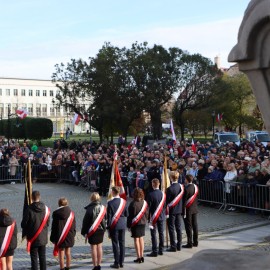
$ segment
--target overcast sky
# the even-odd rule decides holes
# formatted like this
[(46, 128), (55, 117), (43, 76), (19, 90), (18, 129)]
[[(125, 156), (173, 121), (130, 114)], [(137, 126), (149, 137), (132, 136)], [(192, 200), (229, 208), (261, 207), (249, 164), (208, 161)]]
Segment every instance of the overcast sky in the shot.
[(147, 41), (149, 45), (158, 44), (168, 47), (178, 47), (193, 53), (199, 53), (213, 60), (215, 56), (220, 55), (222, 67), (228, 67), (232, 64), (227, 62), (227, 57), (230, 51), (237, 41), (237, 33), (249, 0), (117, 0), (13, 0), (7, 1), (1, 0), (0, 35), (1, 39), (0, 46), (0, 77), (46, 79), (51, 79), (55, 64), (68, 62), (71, 58), (82, 58), (86, 60), (89, 56), (94, 56), (106, 41), (111, 41), (112, 45), (129, 47), (135, 41), (142, 42)]

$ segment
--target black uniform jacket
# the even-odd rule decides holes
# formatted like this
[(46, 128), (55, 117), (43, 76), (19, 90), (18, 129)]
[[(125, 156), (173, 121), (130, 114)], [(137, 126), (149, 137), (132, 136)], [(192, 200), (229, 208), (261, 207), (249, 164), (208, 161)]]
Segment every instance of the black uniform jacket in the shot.
[[(13, 219), (9, 216), (0, 216), (0, 248), (2, 244), (6, 233), (7, 227), (11, 225), (13, 223)], [(16, 249), (17, 245), (17, 225), (15, 224), (14, 232), (13, 233), (8, 250), (12, 250)]]
[[(53, 217), (52, 223), (50, 240), (51, 242), (56, 244), (58, 242), (66, 223), (68, 218), (69, 218), (71, 211), (70, 207), (69, 206), (65, 206), (59, 208), (53, 212), (52, 219)], [(64, 241), (63, 242), (60, 246), (60, 248), (74, 247), (74, 240), (76, 233), (76, 222), (75, 217), (72, 224), (72, 225)]]
[[(34, 202), (27, 208), (23, 217), (23, 219), (21, 223), (21, 227), (23, 228), (27, 238), (28, 239), (30, 240), (35, 234), (39, 228), (45, 216), (45, 204), (42, 202)], [(49, 218), (43, 229), (36, 239), (32, 244), (32, 248), (33, 247), (43, 246), (47, 244), (48, 240), (48, 234)]]

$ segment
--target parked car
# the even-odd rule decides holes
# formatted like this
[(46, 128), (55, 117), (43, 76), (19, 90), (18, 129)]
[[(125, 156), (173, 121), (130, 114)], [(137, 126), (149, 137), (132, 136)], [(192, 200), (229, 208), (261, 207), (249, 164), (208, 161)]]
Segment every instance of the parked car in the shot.
[(265, 147), (269, 141), (270, 143), (270, 137), (268, 132), (266, 131), (248, 131), (246, 134), (246, 139), (251, 142), (255, 142), (257, 141), (261, 142)]
[(239, 146), (240, 144), (240, 139), (238, 134), (234, 132), (216, 132), (214, 135), (214, 140), (219, 146), (227, 143), (228, 142), (233, 142), (237, 145)]

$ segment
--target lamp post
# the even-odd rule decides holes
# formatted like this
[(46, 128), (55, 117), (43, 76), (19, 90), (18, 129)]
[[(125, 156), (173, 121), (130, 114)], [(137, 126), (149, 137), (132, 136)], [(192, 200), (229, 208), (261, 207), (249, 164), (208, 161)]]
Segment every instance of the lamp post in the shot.
[(212, 138), (214, 142), (214, 137), (215, 129), (214, 131), (215, 127), (215, 111), (213, 111), (212, 114)]

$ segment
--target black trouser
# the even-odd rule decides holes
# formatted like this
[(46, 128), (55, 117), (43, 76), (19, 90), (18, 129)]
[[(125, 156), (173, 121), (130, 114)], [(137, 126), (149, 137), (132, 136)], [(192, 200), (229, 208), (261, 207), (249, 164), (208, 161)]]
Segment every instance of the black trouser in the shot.
[(110, 232), (110, 236), (111, 236), (113, 250), (114, 256), (114, 263), (117, 265), (123, 265), (124, 261), (125, 253), (125, 229), (121, 229), (123, 230), (114, 230)]
[[(153, 229), (150, 230), (151, 234), (152, 248), (152, 252), (154, 253), (158, 253), (158, 250), (160, 251), (163, 251), (164, 243), (164, 234), (163, 230), (164, 230), (163, 220), (161, 221), (157, 221)], [(158, 230), (159, 238), (159, 249), (158, 249), (157, 244), (156, 230), (157, 232)]]
[(38, 257), (39, 259), (40, 270), (46, 270), (46, 246), (39, 246), (37, 247), (31, 247), (30, 251), (31, 261), (31, 270), (38, 270)]
[(106, 175), (102, 175), (101, 177), (100, 175), (100, 195), (106, 196), (107, 192), (107, 179)]
[[(173, 248), (181, 248), (182, 243), (182, 239), (181, 220), (181, 214), (170, 214), (168, 219), (167, 220), (168, 227), (170, 240), (170, 246)], [(176, 232), (177, 242), (176, 244), (175, 232)]]
[[(196, 244), (197, 246), (198, 242), (198, 231), (197, 218), (197, 214), (191, 214), (187, 212), (186, 214), (186, 218), (184, 218), (185, 228), (187, 236), (187, 244), (192, 246), (192, 243)], [(193, 243), (192, 241), (193, 239)]]

